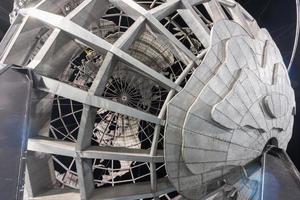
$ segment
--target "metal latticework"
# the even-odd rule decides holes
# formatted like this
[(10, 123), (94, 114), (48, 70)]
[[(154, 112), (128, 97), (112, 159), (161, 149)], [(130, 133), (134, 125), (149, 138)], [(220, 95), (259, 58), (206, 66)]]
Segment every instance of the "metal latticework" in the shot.
[[(40, 1), (16, 1), (14, 11), (11, 16), (12, 24), (0, 47), (0, 62), (22, 66), (32, 69), (34, 73), (34, 89), (31, 108), (31, 122), (29, 134), (25, 190), (25, 197), (31, 199), (166, 199), (178, 199), (182, 198), (177, 191), (189, 197), (184, 191), (179, 190), (173, 178), (168, 177), (171, 167), (166, 170), (166, 162), (170, 167), (173, 161), (167, 162), (166, 158), (172, 157), (170, 151), (166, 151), (165, 130), (169, 130), (166, 117), (168, 103), (182, 91), (195, 90), (190, 82), (195, 78), (194, 73), (208, 56), (217, 63), (224, 51), (220, 48), (215, 50), (216, 58), (207, 53), (215, 41), (210, 37), (215, 23), (222, 21), (229, 21), (237, 24), (252, 36), (260, 29), (254, 19), (237, 3), (231, 0), (102, 0), (42, 0)], [(208, 70), (203, 72), (203, 76), (212, 73)], [(175, 116), (180, 120), (183, 116)], [(185, 105), (185, 99), (181, 103)]]

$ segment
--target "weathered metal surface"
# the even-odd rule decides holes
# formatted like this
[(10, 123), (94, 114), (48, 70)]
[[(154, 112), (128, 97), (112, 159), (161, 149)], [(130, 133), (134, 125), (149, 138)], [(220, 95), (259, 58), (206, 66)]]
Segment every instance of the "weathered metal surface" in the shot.
[[(236, 2), (224, 0), (112, 0), (108, 1), (90, 0), (17, 0), (12, 15), (12, 26), (1, 43), (0, 56), (1, 62), (21, 65), (32, 69), (35, 73), (30, 115), (31, 119), (28, 150), (25, 190), (29, 198), (40, 199), (62, 198), (87, 199), (95, 198), (122, 199), (170, 197), (166, 193), (175, 190), (164, 176), (168, 176), (176, 190), (188, 198), (197, 199), (221, 191), (222, 183), (209, 181), (224, 174), (229, 178), (240, 177), (241, 169), (234, 166), (247, 163), (259, 154), (269, 138), (277, 137), (280, 146), (284, 148), (289, 140), (294, 109), (293, 94), (278, 50), (266, 31), (260, 29), (254, 19)], [(235, 192), (235, 187), (228, 184), (225, 191)], [(119, 194), (115, 194), (113, 186), (118, 186)], [(64, 187), (70, 187), (76, 190), (69, 190)], [(140, 180), (147, 183), (137, 184)], [(167, 163), (167, 175), (164, 169)]]
[[(0, 184), (1, 198), (6, 199), (22, 199), (22, 187), (24, 183), (24, 152), (26, 149), (26, 144), (28, 128), (29, 112), (29, 106), (31, 90), (31, 81), (27, 75), (10, 68), (5, 68), (0, 73), (0, 139), (0, 147), (1, 145), (0, 156), (1, 163), (0, 166)], [(7, 66), (0, 65), (2, 68)]]
[(291, 139), (295, 105), (295, 97), (281, 55), (272, 39), (265, 30), (259, 30), (253, 38), (241, 25), (227, 20), (218, 20), (213, 26), (211, 36), (211, 45), (202, 63), (195, 71), (183, 90), (178, 93), (168, 104), (168, 112), (165, 133), (165, 152), (166, 168), (170, 179), (178, 190), (182, 192), (187, 198), (197, 199), (210, 193), (209, 185), (217, 180), (222, 181), (224, 175), (235, 166), (243, 166), (260, 155), (269, 139), (276, 138), (281, 148), (286, 149), (288, 142)]

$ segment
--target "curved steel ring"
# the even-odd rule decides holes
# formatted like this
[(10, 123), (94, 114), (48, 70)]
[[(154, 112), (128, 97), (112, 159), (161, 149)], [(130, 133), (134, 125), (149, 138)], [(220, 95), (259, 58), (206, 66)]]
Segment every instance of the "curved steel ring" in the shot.
[(300, 14), (299, 10), (300, 12), (300, 7), (299, 0), (296, 0), (296, 16), (297, 14), (296, 21), (296, 30), (294, 44), (293, 50), (289, 64), (288, 69), (289, 72), (291, 68), (294, 61), (294, 60), (296, 53), (298, 45), (300, 29)]

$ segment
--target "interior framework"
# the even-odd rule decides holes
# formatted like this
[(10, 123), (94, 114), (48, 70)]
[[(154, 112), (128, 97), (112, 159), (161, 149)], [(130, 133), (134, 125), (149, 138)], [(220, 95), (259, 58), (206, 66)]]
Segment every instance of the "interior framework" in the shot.
[[(167, 177), (157, 178), (157, 172), (164, 161), (163, 151), (159, 144), (163, 138), (163, 130), (167, 102), (181, 90), (192, 71), (200, 64), (206, 52), (210, 42), (210, 30), (214, 22), (223, 19), (233, 19), (251, 33), (259, 28), (253, 18), (236, 2), (228, 0), (213, 0), (209, 1), (195, 0), (143, 1), (123, 0), (98, 1), (100, 0), (65, 1), (40, 1), (32, 8), (20, 10), (6, 36), (1, 44), (1, 62), (9, 64), (16, 64), (30, 68), (37, 73), (36, 90), (34, 95), (37, 99), (32, 109), (32, 121), (42, 123), (42, 119), (38, 119), (35, 114), (49, 116), (43, 121), (45, 126), (33, 127), (29, 134), (25, 189), (29, 198), (38, 199), (129, 199), (162, 198), (172, 199), (167, 194), (175, 191)], [(137, 139), (133, 137), (129, 145), (103, 145), (100, 140), (97, 145), (91, 146), (92, 137), (95, 141), (95, 116), (102, 117), (101, 112), (108, 112), (121, 114), (123, 119), (139, 125), (141, 121), (147, 123), (152, 129), (150, 145), (144, 149), (138, 146), (142, 144), (139, 140), (133, 149), (129, 147)], [(146, 80), (147, 85), (153, 85), (162, 91), (158, 96), (164, 96), (160, 104), (155, 111), (150, 111), (143, 106), (131, 105), (123, 103), (128, 98), (125, 94), (119, 101), (109, 94), (109, 87), (102, 87), (110, 81), (117, 80), (129, 74), (123, 73), (124, 69), (129, 69), (133, 73), (128, 76), (142, 76), (142, 82)], [(114, 179), (107, 179), (111, 187), (102, 187), (102, 183), (98, 181), (99, 187), (95, 187), (95, 178), (92, 171), (96, 168), (94, 159), (122, 161), (124, 167), (131, 165), (133, 161), (148, 168), (149, 181), (135, 183), (134, 178), (126, 184), (115, 185)], [(67, 102), (72, 107), (78, 103), (84, 105), (69, 113), (74, 116), (77, 112), (82, 112), (80, 119), (75, 117), (77, 138), (73, 138), (72, 130), (68, 130), (63, 138), (63, 131), (55, 130), (54, 117), (50, 124), (50, 117), (53, 104), (63, 104)], [(160, 46), (152, 47), (152, 51), (160, 49), (159, 54), (166, 53), (163, 57), (157, 58), (155, 53), (151, 57), (164, 60), (166, 68), (150, 64), (156, 61), (152, 59), (147, 60), (141, 52), (148, 49), (155, 39)], [(79, 66), (69, 65), (70, 60), (75, 60), (79, 57), (84, 59), (85, 63), (96, 62), (99, 67), (88, 73)], [(92, 30), (91, 25), (85, 20), (102, 19), (100, 28), (107, 27), (112, 34), (103, 33), (96, 28)], [(20, 47), (27, 47), (25, 39), (30, 37), (37, 34), (37, 44), (34, 49), (24, 48), (20, 52)], [(170, 63), (181, 65), (179, 73), (165, 73)], [(53, 162), (59, 163), (66, 169), (66, 174), (56, 174)], [(65, 156), (71, 158), (71, 164), (60, 163), (58, 158), (52, 155)], [(57, 48), (68, 48), (81, 50), (65, 55)], [(111, 17), (119, 16), (119, 23), (112, 24), (108, 22)], [(121, 23), (123, 16), (129, 21), (126, 27)], [(120, 12), (107, 13), (107, 10), (117, 8)], [(64, 125), (61, 112), (57, 118)], [(50, 109), (44, 109), (43, 114), (37, 112), (46, 106)], [(111, 171), (109, 176), (113, 176), (114, 167), (110, 167)], [(142, 44), (146, 44), (147, 49), (143, 49)], [(141, 51), (132, 52), (140, 47)], [(77, 69), (76, 78), (72, 77)], [(177, 17), (184, 19), (178, 22)], [(56, 178), (60, 182), (57, 186)], [(129, 132), (135, 129), (130, 127)], [(118, 70), (122, 72), (114, 74)], [(75, 174), (75, 180), (71, 179)]]

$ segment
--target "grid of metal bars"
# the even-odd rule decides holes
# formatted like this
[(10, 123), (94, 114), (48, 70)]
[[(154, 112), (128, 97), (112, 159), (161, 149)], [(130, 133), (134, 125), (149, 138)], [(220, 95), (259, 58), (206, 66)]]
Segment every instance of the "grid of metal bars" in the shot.
[[(60, 35), (67, 35), (69, 39), (76, 43), (78, 47), (74, 50), (72, 58), (61, 76), (53, 79), (42, 73), (41, 79), (44, 84), (39, 89), (56, 95), (53, 101), (53, 109), (50, 127), (50, 135), (54, 140), (30, 138), (28, 150), (52, 154), (56, 176), (61, 188), (68, 187), (80, 189), (80, 199), (89, 199), (102, 198), (101, 190), (102, 186), (111, 186), (120, 185), (120, 193), (111, 195), (109, 199), (118, 199), (125, 195), (127, 199), (138, 198), (153, 198), (170, 199), (178, 195), (173, 193), (169, 195), (165, 194), (175, 190), (166, 179), (158, 179), (158, 171), (163, 170), (163, 156), (159, 150), (164, 146), (159, 144), (163, 139), (163, 128), (167, 102), (184, 86), (194, 68), (200, 63), (207, 49), (210, 30), (214, 20), (218, 20), (218, 16), (214, 15), (216, 7), (230, 9), (229, 15), (236, 12), (243, 15), (243, 22), (248, 24), (255, 23), (244, 10), (240, 10), (236, 2), (229, 0), (212, 0), (208, 2), (200, 0), (168, 0), (164, 1), (156, 0), (147, 1), (119, 0), (110, 0), (100, 19), (91, 23), (87, 28), (79, 16), (88, 18), (87, 12), (106, 3), (94, 0), (86, 0), (75, 2), (64, 1), (63, 9), (58, 12), (46, 12), (44, 6), (49, 2), (45, 0), (40, 2), (33, 8), (22, 10), (21, 14), (25, 16), (21, 29), (34, 18), (38, 21), (47, 24), (47, 36), (41, 37), (42, 41), (35, 49), (35, 54), (27, 61), (27, 66), (35, 70)], [(13, 52), (13, 45), (19, 40), (17, 35), (11, 39), (11, 45), (6, 48), (6, 52)], [(93, 149), (93, 145), (103, 147), (114, 147), (106, 150)], [(34, 189), (35, 183), (28, 181), (25, 186)], [(8, 59), (9, 54), (3, 54), (0, 60), (4, 62)], [(131, 189), (126, 191), (124, 183), (132, 183)], [(164, 65), (156, 64), (156, 59), (164, 60)], [(136, 183), (140, 180), (149, 182), (140, 186)], [(32, 197), (47, 198), (34, 194), (27, 194)], [(141, 94), (147, 90), (152, 95)], [(60, 146), (58, 151), (55, 146), (58, 142)], [(64, 155), (60, 154), (61, 150), (66, 150)], [(34, 60), (40, 60), (35, 66)], [(200, 28), (196, 33), (194, 27)], [(141, 170), (135, 174), (133, 170)], [(157, 162), (162, 164), (157, 168)], [(27, 177), (31, 174), (28, 170)], [(62, 189), (60, 194), (65, 194)]]

